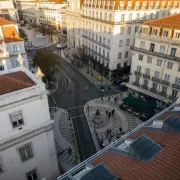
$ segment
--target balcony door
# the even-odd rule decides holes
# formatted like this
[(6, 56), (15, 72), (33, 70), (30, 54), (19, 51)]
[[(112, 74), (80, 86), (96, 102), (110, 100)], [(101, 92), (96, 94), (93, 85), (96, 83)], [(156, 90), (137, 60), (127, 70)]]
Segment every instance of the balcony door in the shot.
[(150, 52), (154, 52), (155, 44), (151, 43), (150, 46)]
[(177, 48), (176, 50), (176, 48), (171, 48), (171, 51), (170, 56), (175, 57), (176, 53)]

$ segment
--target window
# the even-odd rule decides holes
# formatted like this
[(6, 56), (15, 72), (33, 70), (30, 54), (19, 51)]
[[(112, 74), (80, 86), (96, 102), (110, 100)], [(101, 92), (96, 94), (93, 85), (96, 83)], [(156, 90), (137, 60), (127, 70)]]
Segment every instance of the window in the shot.
[(102, 12), (100, 12), (100, 19), (102, 19)]
[(148, 57), (147, 63), (152, 63), (152, 57)]
[(24, 124), (22, 113), (22, 111), (19, 111), (9, 114), (10, 119), (13, 127), (14, 128), (21, 126)]
[(180, 78), (176, 77), (175, 82), (176, 85), (180, 86)]
[(118, 54), (118, 59), (121, 59), (122, 53), (120, 51)]
[(112, 18), (112, 14), (109, 14), (109, 20), (110, 22)]
[(141, 70), (141, 66), (137, 66), (137, 72), (139, 72), (140, 74)]
[(162, 86), (162, 93), (166, 94), (167, 90), (167, 87), (166, 86)]
[(106, 39), (107, 38), (103, 37), (103, 42), (104, 46), (106, 43)]
[(99, 38), (99, 42), (101, 43), (101, 35)]
[(138, 14), (137, 12), (136, 19), (137, 20), (139, 20), (140, 16), (139, 12)]
[(136, 75), (136, 80), (135, 80), (138, 84), (140, 79), (138, 76), (137, 76)]
[(176, 50), (176, 48), (171, 48), (171, 52), (170, 55), (171, 57), (175, 57), (176, 53), (177, 48)]
[(107, 57), (109, 60), (109, 52), (107, 52)]
[(148, 68), (146, 68), (145, 73), (146, 75), (150, 76), (150, 69)]
[(105, 21), (107, 18), (107, 13), (105, 13)]
[(148, 28), (142, 28), (142, 30), (143, 34), (147, 34), (148, 30)]
[(150, 46), (150, 52), (154, 52), (155, 44), (151, 43)]
[(165, 30), (164, 30), (162, 35), (165, 37), (168, 37), (169, 31)]
[(125, 58), (128, 58), (128, 51), (126, 51), (125, 54)]
[(31, 149), (31, 144), (26, 144), (25, 146), (21, 147), (18, 149), (22, 162), (23, 162), (33, 157), (32, 148)]
[(175, 32), (177, 33), (175, 33), (175, 38), (179, 38), (178, 39), (180, 38), (180, 33)]
[(122, 47), (123, 45), (123, 40), (120, 40), (119, 43), (119, 47)]
[(127, 39), (126, 44), (126, 46), (129, 46), (130, 44), (130, 39)]
[(164, 80), (164, 81), (169, 82), (170, 78), (170, 75), (166, 74), (165, 73)]
[(172, 69), (173, 63), (172, 62), (168, 62), (167, 67), (168, 69)]
[(140, 46), (141, 49), (145, 49), (145, 41), (141, 41)]
[(136, 26), (135, 27), (135, 33), (138, 32), (138, 28), (140, 27)]
[(158, 51), (162, 54), (166, 53), (165, 52), (165, 46), (161, 45), (160, 46), (160, 51)]
[(162, 60), (158, 59), (157, 60), (157, 65), (160, 66), (161, 66), (162, 62)]
[(159, 79), (160, 72), (156, 71), (155, 72), (155, 78)]
[(127, 34), (131, 34), (131, 27), (128, 27), (127, 32)]
[(152, 35), (157, 35), (157, 29), (153, 29), (152, 31)]
[(144, 86), (147, 87), (148, 85), (148, 80), (146, 79), (144, 79)]
[(129, 21), (132, 21), (132, 13), (130, 13), (129, 16)]
[(105, 50), (103, 48), (103, 57), (105, 57)]
[(17, 46), (18, 45), (13, 45), (13, 51), (16, 52), (18, 51)]
[(110, 39), (108, 39), (108, 44), (107, 44), (109, 48), (110, 46)]
[(124, 27), (122, 25), (120, 28), (120, 34), (123, 35), (124, 33)]
[(142, 62), (143, 58), (143, 54), (139, 54), (139, 60), (141, 60)]
[(124, 22), (125, 20), (125, 14), (122, 14), (121, 17), (121, 22)]
[(154, 83), (153, 84), (152, 89), (155, 90), (157, 89), (157, 83), (152, 82)]
[(174, 89), (173, 89), (172, 93), (172, 97), (175, 98), (177, 97), (178, 90)]
[(0, 65), (0, 71), (3, 71), (4, 70), (4, 66), (2, 65)]
[(38, 180), (39, 179), (37, 174), (37, 170), (35, 169), (31, 171), (26, 174), (26, 176), (27, 180)]

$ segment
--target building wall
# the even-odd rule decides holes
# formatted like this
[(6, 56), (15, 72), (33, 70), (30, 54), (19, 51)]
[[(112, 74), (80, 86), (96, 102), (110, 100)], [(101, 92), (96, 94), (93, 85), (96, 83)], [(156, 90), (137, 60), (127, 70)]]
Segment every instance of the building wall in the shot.
[[(47, 178), (45, 179), (48, 180), (55, 180), (59, 174), (59, 170), (58, 169), (56, 153), (52, 129), (27, 139), (19, 143), (7, 148), (1, 150), (0, 153), (0, 157), (2, 161), (1, 163), (3, 164), (5, 172), (1, 174), (0, 175), (0, 179), (5, 180), (12, 179), (25, 180), (26, 178), (26, 173), (27, 173), (33, 169), (36, 168), (38, 173), (39, 179)], [(30, 143), (32, 148), (33, 154), (34, 157), (31, 158), (26, 161), (22, 162), (19, 153), (18, 148), (29, 143)]]

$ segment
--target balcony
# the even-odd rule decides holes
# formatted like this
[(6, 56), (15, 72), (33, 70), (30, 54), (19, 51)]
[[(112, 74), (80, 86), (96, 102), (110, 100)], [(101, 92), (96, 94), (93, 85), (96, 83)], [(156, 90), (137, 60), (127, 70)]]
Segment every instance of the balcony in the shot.
[(169, 95), (169, 99), (174, 100), (178, 99), (177, 98), (177, 97), (172, 96), (174, 95)]
[(161, 80), (161, 84), (163, 84), (169, 86), (170, 84), (170, 82), (163, 80)]
[(150, 76), (146, 74), (143, 74), (143, 77), (147, 79), (150, 79)]
[(176, 84), (172, 84), (172, 86), (173, 88), (180, 89), (180, 86)]
[(180, 57), (177, 57), (173, 56), (175, 57), (165, 54), (164, 54), (157, 52), (152, 52), (148, 50), (136, 47), (132, 46), (130, 47), (131, 49), (132, 50), (143, 53), (148, 54), (153, 56), (157, 56), (158, 57), (168, 59), (179, 62), (180, 61)]
[(138, 87), (140, 87), (140, 86), (139, 82), (133, 82), (133, 86), (134, 85)]
[(141, 85), (141, 89), (142, 88), (146, 90), (148, 90), (148, 87), (144, 85)]
[(157, 94), (157, 90), (153, 89), (154, 88), (150, 88), (150, 91)]
[(134, 74), (140, 76), (141, 76), (141, 73), (137, 71), (135, 71)]
[(167, 97), (167, 94), (164, 92), (159, 92), (158, 94), (164, 97)]
[(156, 82), (160, 82), (160, 79), (156, 78), (157, 77), (152, 77), (152, 80)]

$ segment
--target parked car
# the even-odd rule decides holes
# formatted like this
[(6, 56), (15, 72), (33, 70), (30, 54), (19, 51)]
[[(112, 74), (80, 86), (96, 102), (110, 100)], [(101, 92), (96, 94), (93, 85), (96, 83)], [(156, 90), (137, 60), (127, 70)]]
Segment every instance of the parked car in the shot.
[(127, 105), (123, 103), (124, 104), (122, 104), (118, 107), (123, 110), (127, 110), (128, 106)]
[(67, 46), (67, 44), (57, 44), (56, 48), (57, 47), (59, 49), (66, 48)]

